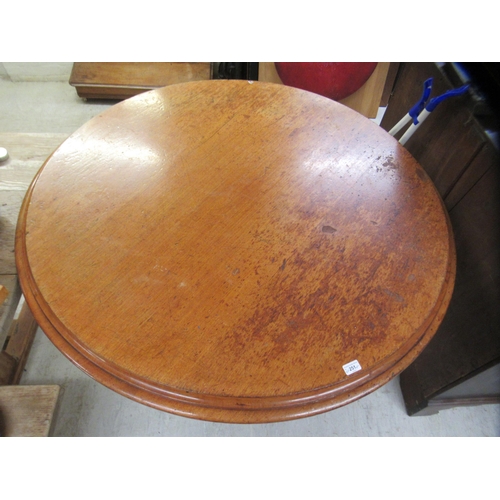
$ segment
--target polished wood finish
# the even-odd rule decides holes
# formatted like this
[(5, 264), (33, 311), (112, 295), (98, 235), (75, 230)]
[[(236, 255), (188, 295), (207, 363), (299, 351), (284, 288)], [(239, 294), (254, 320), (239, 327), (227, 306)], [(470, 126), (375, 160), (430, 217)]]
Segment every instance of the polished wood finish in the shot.
[(76, 62), (73, 66), (69, 83), (76, 88), (78, 95), (83, 98), (116, 99), (125, 99), (143, 92), (168, 85), (198, 80), (207, 80), (211, 78), (211, 62), (98, 62)]
[[(213, 80), (166, 87), (117, 104), (79, 129), (47, 160), (25, 198), (16, 235), (16, 259), (23, 291), (37, 321), (57, 347), (80, 368), (111, 389), (150, 406), (189, 417), (226, 422), (269, 422), (309, 416), (344, 405), (377, 389), (407, 367), (429, 342), (444, 316), (453, 290), (455, 262), (454, 245), (447, 214), (432, 182), (408, 152), (370, 120), (329, 99), (280, 85), (258, 82)], [(362, 370), (346, 375), (343, 365), (358, 360)]]
[(0, 387), (0, 437), (49, 437), (52, 423), (56, 411), (60, 387), (56, 385), (42, 385), (38, 386), (8, 386)]
[[(402, 374), (400, 379), (408, 414), (424, 414), (429, 405), (435, 413), (440, 406), (441, 395), (500, 363), (500, 156), (488, 138), (476, 112), (485, 107), (469, 96), (443, 101), (405, 145), (409, 151), (419, 162), (434, 182), (448, 209), (457, 249), (457, 271), (455, 291), (446, 316), (437, 333), (418, 359)], [(452, 67), (441, 68), (432, 63), (402, 63), (394, 93), (381, 125), (388, 131), (421, 96), (423, 82), (430, 77), (434, 77), (433, 96), (459, 86), (460, 82), (453, 82)], [(474, 397), (464, 398), (463, 404), (474, 404), (478, 401), (494, 402), (489, 391), (484, 393), (478, 383)], [(440, 407), (449, 408), (451, 401), (444, 401)], [(452, 401), (458, 406), (459, 397)], [(495, 396), (500, 397), (500, 386)]]

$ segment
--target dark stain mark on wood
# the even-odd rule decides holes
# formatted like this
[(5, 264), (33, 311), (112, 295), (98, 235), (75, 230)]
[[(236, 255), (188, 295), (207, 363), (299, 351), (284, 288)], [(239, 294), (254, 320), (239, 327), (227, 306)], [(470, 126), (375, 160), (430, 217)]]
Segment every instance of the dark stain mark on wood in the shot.
[(388, 156), (383, 164), (384, 167), (395, 168), (397, 168), (397, 166), (394, 162), (394, 158), (392, 156)]
[(337, 230), (331, 226), (327, 225), (326, 225), (322, 227), (322, 232), (326, 233), (331, 234), (335, 233)]

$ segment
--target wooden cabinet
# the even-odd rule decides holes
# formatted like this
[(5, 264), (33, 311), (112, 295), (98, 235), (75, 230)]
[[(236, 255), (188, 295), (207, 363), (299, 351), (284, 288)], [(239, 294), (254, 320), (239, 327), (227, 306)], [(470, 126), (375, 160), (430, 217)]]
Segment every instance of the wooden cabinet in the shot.
[[(470, 95), (442, 102), (406, 144), (407, 149), (421, 164), (433, 180), (448, 210), (453, 228), (457, 254), (457, 272), (455, 290), (446, 316), (436, 335), (419, 357), (401, 376), (401, 386), (408, 414), (429, 414), (448, 407), (500, 402), (500, 173), (498, 152), (486, 132), (489, 120), (488, 109), (480, 99), (474, 99), (474, 87)], [(438, 66), (433, 63), (403, 63), (400, 68), (394, 89), (381, 125), (388, 131), (421, 96), (423, 83), (429, 76), (434, 78), (433, 97), (459, 85), (453, 66)]]
[(158, 63), (138, 62), (78, 62), (74, 63), (69, 83), (76, 88), (78, 96), (83, 98), (106, 99), (125, 99), (146, 91), (172, 84), (198, 80), (207, 80), (211, 78), (211, 63), (197, 62), (164, 62)]

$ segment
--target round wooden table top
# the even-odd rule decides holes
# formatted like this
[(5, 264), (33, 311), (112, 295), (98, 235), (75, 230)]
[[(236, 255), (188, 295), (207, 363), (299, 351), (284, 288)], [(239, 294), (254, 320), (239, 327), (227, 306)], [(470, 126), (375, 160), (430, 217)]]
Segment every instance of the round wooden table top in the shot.
[(318, 95), (280, 85), (243, 81), (204, 81), (170, 86), (123, 101), (87, 123), (64, 142), (44, 164), (26, 196), (17, 229), (16, 252), (19, 276), (28, 303), (44, 332), (69, 359), (102, 384), (141, 403), (180, 415), (222, 422), (270, 422), (308, 416), (344, 405), (375, 390), (407, 367), (429, 342), (445, 314), (454, 285), (455, 261), (453, 238), (446, 212), (432, 182), (411, 155), (381, 128), (350, 109)]

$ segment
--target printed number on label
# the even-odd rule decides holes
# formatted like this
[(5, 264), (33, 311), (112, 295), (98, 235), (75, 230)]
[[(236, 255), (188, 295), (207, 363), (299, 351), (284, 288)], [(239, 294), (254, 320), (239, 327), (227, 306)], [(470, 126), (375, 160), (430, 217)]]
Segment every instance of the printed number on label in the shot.
[(357, 360), (355, 360), (343, 365), (344, 372), (348, 375), (350, 375), (362, 369), (361, 366)]

